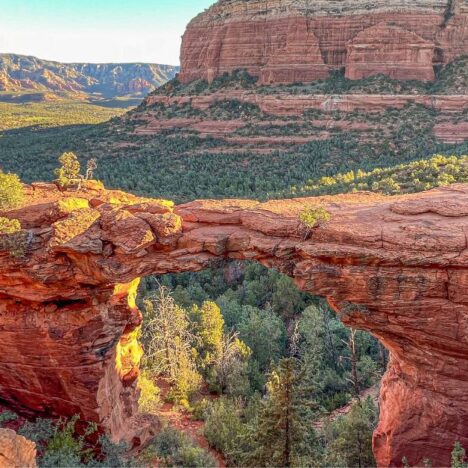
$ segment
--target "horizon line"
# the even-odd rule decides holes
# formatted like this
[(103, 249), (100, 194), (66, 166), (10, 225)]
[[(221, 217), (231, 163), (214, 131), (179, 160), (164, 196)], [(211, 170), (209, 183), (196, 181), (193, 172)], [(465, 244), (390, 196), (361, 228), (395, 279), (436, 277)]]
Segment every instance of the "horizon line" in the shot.
[(62, 64), (67, 65), (86, 64), (95, 65), (127, 65), (136, 64), (153, 65), (173, 67), (180, 67), (180, 63), (176, 64), (165, 63), (150, 61), (140, 61), (142, 60), (134, 61), (112, 61), (108, 62), (102, 61), (97, 62), (93, 61), (65, 61), (54, 59), (44, 58), (33, 54), (29, 54), (12, 52), (0, 52), (0, 56), (9, 55), (27, 57), (34, 58), (42, 61), (53, 62)]

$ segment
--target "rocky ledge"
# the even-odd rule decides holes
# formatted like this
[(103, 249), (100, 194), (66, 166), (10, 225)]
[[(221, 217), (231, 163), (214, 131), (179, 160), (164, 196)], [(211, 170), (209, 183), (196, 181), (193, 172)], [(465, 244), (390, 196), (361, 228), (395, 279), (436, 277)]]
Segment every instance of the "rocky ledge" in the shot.
[[(448, 466), (453, 443), (457, 440), (468, 447), (468, 194), (468, 184), (450, 186), (411, 196), (387, 197), (366, 193), (328, 197), (262, 202), (245, 200), (199, 201), (175, 207), (171, 203), (143, 198), (91, 186), (79, 192), (61, 192), (53, 185), (35, 184), (27, 187), (27, 204), (0, 215), (20, 220), (26, 235), (22, 237), (24, 255), (15, 257), (7, 251), (0, 252), (0, 399), (12, 408), (30, 415), (80, 415), (85, 419), (97, 422), (117, 439), (128, 439), (137, 444), (147, 436), (144, 415), (138, 415), (136, 406), (138, 371), (142, 350), (136, 338), (142, 317), (134, 301), (139, 278), (146, 275), (201, 270), (220, 259), (252, 259), (290, 275), (302, 290), (325, 297), (346, 325), (370, 331), (391, 351), (391, 362), (382, 383), (380, 422), (374, 436), (374, 451), (379, 466), (399, 466), (404, 456), (412, 466), (429, 457), (435, 466)], [(306, 240), (297, 214), (308, 207), (326, 207), (332, 220), (312, 230)]]

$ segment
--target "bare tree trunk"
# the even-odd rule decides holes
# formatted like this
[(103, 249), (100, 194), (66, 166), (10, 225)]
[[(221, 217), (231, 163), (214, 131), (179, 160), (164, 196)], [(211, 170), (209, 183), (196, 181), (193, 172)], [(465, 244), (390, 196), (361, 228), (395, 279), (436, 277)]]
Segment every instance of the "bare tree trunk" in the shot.
[(360, 388), (358, 376), (357, 366), (358, 358), (356, 350), (356, 329), (351, 329), (348, 345), (351, 355), (351, 360), (350, 358), (351, 363), (352, 381), (356, 397), (359, 399), (360, 395)]

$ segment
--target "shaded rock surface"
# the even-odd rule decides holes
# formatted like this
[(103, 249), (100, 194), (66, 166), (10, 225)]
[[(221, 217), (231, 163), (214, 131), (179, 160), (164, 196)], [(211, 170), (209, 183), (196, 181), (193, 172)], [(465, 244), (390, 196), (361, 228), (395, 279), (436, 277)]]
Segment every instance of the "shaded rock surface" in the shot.
[[(265, 202), (242, 200), (197, 201), (173, 208), (168, 202), (138, 198), (121, 192), (92, 189), (78, 193), (61, 193), (53, 185), (39, 184), (29, 187), (27, 205), (0, 215), (19, 219), (29, 232), (26, 257), (18, 259), (0, 251), (0, 398), (13, 408), (27, 414), (68, 415), (78, 414), (107, 428), (115, 439), (137, 440), (148, 436), (136, 408), (138, 365), (143, 352), (136, 338), (142, 318), (134, 300), (140, 276), (205, 269), (221, 258), (255, 260), (290, 275), (302, 290), (325, 297), (346, 325), (370, 331), (391, 351), (391, 363), (382, 383), (380, 423), (374, 435), (374, 450), (379, 466), (399, 466), (404, 456), (412, 466), (429, 457), (435, 466), (448, 466), (453, 443), (457, 440), (468, 447), (468, 243), (468, 185), (454, 185), (411, 196), (387, 197), (368, 193)], [(315, 229), (306, 241), (297, 216), (305, 207), (323, 205), (331, 212), (331, 221)], [(65, 199), (72, 196), (87, 200), (90, 206), (67, 213), (63, 206), (77, 206)]]

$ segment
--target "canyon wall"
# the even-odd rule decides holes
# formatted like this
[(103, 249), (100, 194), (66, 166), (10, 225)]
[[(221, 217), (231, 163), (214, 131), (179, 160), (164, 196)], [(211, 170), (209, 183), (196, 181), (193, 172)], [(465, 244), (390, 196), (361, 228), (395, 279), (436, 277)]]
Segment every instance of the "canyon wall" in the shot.
[[(200, 201), (174, 207), (168, 202), (146, 199), (89, 185), (86, 190), (70, 194), (62, 193), (54, 185), (36, 184), (27, 188), (27, 203), (23, 207), (0, 214), (20, 220), (27, 235), (23, 257), (13, 257), (6, 251), (0, 252), (0, 402), (26, 414), (48, 416), (81, 414), (87, 420), (96, 421), (116, 438), (129, 440), (138, 445), (156, 429), (145, 416), (136, 412), (138, 369), (142, 350), (136, 338), (142, 317), (134, 301), (139, 278), (146, 275), (203, 270), (219, 259), (255, 260), (290, 275), (302, 290), (325, 297), (346, 325), (370, 331), (391, 351), (391, 361), (382, 383), (380, 421), (374, 436), (374, 450), (379, 466), (400, 466), (404, 456), (412, 466), (430, 457), (434, 466), (448, 466), (454, 441), (458, 440), (468, 447), (468, 205), (468, 185), (459, 184), (414, 195), (391, 197), (365, 193), (262, 203), (246, 200)], [(305, 207), (326, 206), (332, 219), (316, 229), (305, 239), (297, 216)]]
[(434, 79), (434, 65), (446, 64), (460, 56), (468, 54), (468, 0), (387, 0), (319, 0), (221, 0), (189, 23), (182, 42), (180, 80), (185, 83), (198, 79), (212, 80), (226, 72), (244, 68), (258, 78), (261, 84), (307, 82), (327, 77), (332, 70), (345, 67), (347, 78), (358, 79), (380, 73), (402, 80), (411, 79), (426, 81)]

